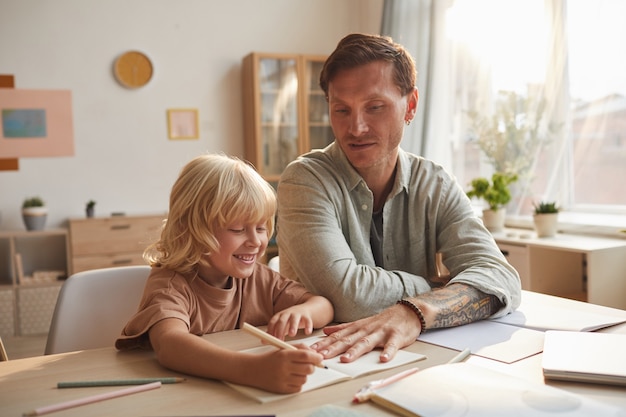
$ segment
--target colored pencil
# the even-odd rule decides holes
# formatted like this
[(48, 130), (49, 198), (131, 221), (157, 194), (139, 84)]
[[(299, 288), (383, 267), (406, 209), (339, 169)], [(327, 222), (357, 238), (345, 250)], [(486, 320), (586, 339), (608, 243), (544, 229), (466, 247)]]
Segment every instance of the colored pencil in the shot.
[(162, 387), (160, 381), (147, 384), (139, 385), (118, 390), (77, 399), (38, 408), (23, 414), (24, 417), (33, 417), (64, 410), (101, 401), (150, 390)]
[(449, 359), (448, 364), (456, 363), (464, 361), (470, 354), (471, 352), (469, 348), (466, 348), (450, 360)]
[(175, 377), (160, 377), (158, 378), (142, 378), (124, 379), (102, 380), (72, 381), (58, 382), (57, 388), (73, 388), (88, 387), (111, 386), (140, 385), (155, 382), (160, 382), (163, 384), (170, 384), (179, 383), (185, 381), (185, 378)]
[(418, 368), (411, 368), (391, 376), (385, 379), (377, 380), (373, 381), (369, 383), (356, 393), (353, 399), (353, 403), (360, 403), (368, 401), (371, 397), (375, 389), (381, 388), (391, 384), (415, 373), (420, 369)]
[[(242, 329), (247, 332), (259, 338), (276, 347), (283, 349), (294, 350), (298, 349), (296, 347), (265, 332), (247, 323), (244, 323)], [(324, 365), (320, 363), (315, 366), (326, 369), (328, 368)]]

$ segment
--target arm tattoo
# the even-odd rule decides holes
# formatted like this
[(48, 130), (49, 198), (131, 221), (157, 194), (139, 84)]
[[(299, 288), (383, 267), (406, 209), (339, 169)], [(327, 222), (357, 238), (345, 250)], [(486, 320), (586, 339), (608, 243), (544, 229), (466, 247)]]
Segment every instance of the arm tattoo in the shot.
[(489, 317), (501, 308), (502, 304), (496, 296), (492, 295), (486, 294), (468, 285), (462, 284), (454, 284), (447, 287), (436, 289), (428, 293), (423, 294), (419, 297), (421, 301), (428, 305), (428, 308), (435, 312), (434, 320), (429, 328), (436, 328), (453, 327), (484, 319)]

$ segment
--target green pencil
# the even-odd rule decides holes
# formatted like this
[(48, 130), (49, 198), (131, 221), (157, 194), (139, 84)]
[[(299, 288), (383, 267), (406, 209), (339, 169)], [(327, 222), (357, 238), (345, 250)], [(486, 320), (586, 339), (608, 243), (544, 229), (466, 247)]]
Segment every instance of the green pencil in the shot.
[(163, 384), (170, 384), (182, 382), (186, 379), (185, 378), (175, 377), (164, 377), (160, 378), (142, 378), (126, 379), (104, 380), (80, 381), (59, 382), (56, 388), (71, 388), (88, 387), (111, 386), (138, 385), (156, 382), (160, 382)]

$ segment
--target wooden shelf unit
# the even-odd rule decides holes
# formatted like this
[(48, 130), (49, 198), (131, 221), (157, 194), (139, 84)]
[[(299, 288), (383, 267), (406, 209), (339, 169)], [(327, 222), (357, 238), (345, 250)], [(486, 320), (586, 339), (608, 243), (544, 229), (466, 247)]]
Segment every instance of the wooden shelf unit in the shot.
[(305, 55), (265, 53), (252, 52), (244, 58), (242, 64), (242, 83), (244, 116), (245, 158), (254, 165), (261, 175), (269, 182), (276, 183), (287, 164), (303, 153), (315, 148), (323, 148), (335, 139), (329, 122), (327, 101), (323, 92), (319, 86), (319, 75), (326, 57)]
[(0, 231), (0, 336), (17, 336), (37, 334), (45, 334), (48, 330), (58, 293), (65, 277), (69, 274), (69, 262), (68, 233), (67, 229), (44, 229), (32, 231)]

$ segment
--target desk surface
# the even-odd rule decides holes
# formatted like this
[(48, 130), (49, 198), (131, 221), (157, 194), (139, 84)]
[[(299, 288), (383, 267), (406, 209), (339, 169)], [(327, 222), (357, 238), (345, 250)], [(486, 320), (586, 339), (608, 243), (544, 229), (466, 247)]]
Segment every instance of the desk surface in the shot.
[[(218, 381), (189, 377), (182, 383), (163, 386), (159, 389), (83, 406), (50, 415), (77, 416), (187, 416), (274, 414), (281, 417), (308, 416), (324, 404), (331, 404), (352, 409), (373, 416), (388, 416), (393, 415), (371, 403), (352, 405), (351, 400), (355, 392), (369, 381), (391, 375), (416, 364), (413, 364), (372, 375), (358, 378), (273, 402), (262, 404), (246, 397)], [(3, 417), (19, 416), (38, 407), (118, 389), (109, 387), (65, 389), (56, 389), (56, 382), (74, 380), (177, 376), (182, 375), (165, 369), (156, 362), (153, 352), (141, 351), (119, 352), (112, 348), (90, 350), (0, 362), (0, 413)], [(626, 388), (600, 385), (550, 382), (550, 385), (626, 408)], [(541, 354), (508, 365), (478, 357), (471, 357), (469, 361), (537, 382), (543, 382), (541, 370)], [(415, 352), (425, 354), (427, 359), (417, 364), (422, 369), (447, 362), (459, 352), (418, 341), (406, 349)], [(205, 336), (209, 340), (229, 348), (239, 350), (259, 345), (258, 340), (239, 329)], [(626, 334), (626, 323), (602, 331)]]

